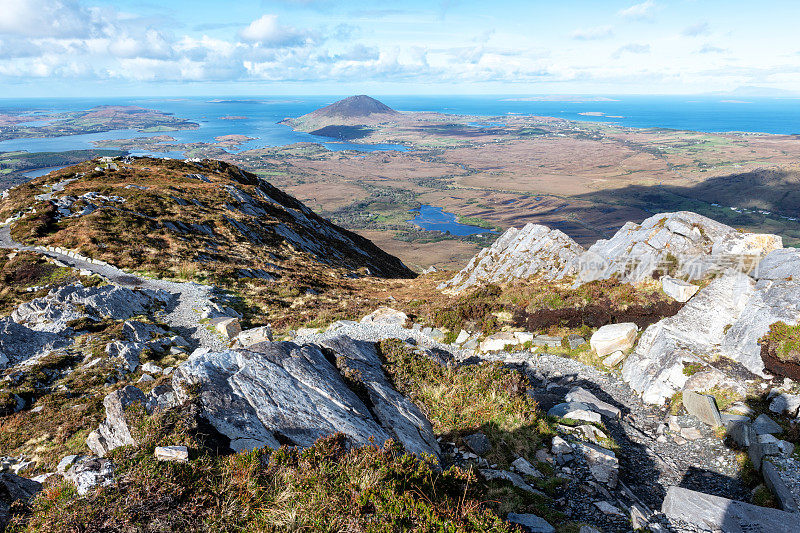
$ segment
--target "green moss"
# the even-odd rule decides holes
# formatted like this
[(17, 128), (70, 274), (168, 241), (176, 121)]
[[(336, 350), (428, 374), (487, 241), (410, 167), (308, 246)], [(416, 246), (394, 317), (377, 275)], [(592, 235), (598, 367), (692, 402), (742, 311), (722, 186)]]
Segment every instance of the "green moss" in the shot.
[(790, 326), (784, 322), (780, 321), (771, 325), (768, 333), (759, 341), (762, 343), (768, 343), (775, 348), (775, 355), (782, 361), (800, 363), (800, 325)]

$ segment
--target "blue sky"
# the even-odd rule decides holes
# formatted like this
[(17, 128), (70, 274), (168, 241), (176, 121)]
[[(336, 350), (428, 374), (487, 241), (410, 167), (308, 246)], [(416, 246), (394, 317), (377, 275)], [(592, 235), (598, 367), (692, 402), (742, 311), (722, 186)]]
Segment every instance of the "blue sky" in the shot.
[(425, 94), (694, 94), (755, 86), (800, 92), (800, 1), (647, 0), (473, 1), (468, 0), (388, 1), (369, 0), (195, 1), (65, 0), (0, 0), (0, 97), (59, 96), (259, 94)]

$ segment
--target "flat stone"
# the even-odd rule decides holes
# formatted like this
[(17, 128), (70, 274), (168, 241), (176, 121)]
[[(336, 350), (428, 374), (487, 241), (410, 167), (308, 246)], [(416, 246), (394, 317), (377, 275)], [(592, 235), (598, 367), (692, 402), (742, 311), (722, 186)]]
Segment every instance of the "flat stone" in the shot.
[(541, 335), (537, 335), (532, 341), (534, 346), (547, 347), (562, 347), (562, 337), (556, 336)]
[(361, 323), (365, 324), (369, 323), (374, 324), (391, 324), (400, 326), (404, 326), (408, 320), (408, 315), (401, 311), (390, 308), (391, 307), (382, 306), (371, 313), (365, 316), (361, 319)]
[(480, 345), (480, 351), (485, 352), (502, 351), (506, 349), (506, 347), (514, 347), (519, 345), (519, 342), (513, 333), (506, 332), (502, 332), (488, 336)]
[(569, 348), (573, 350), (581, 346), (586, 344), (586, 340), (582, 336), (575, 334), (570, 334), (566, 337), (567, 343)]
[(537, 469), (528, 461), (524, 457), (520, 457), (511, 463), (518, 473), (536, 478), (544, 478), (543, 474)]
[(697, 440), (703, 437), (702, 433), (697, 429), (693, 427), (686, 427), (681, 429), (680, 433), (682, 437), (688, 440), (692, 441)]
[(769, 410), (778, 414), (786, 414), (791, 417), (793, 417), (797, 415), (800, 408), (800, 395), (792, 395), (784, 393), (781, 393), (773, 398), (769, 406)]
[(542, 518), (532, 514), (527, 514), (509, 513), (506, 520), (511, 523), (520, 525), (525, 530), (530, 533), (555, 533), (555, 528)]
[(679, 279), (667, 276), (663, 276), (661, 279), (662, 289), (667, 295), (679, 302), (686, 302), (699, 290), (699, 286), (687, 282)]
[(720, 413), (715, 400), (714, 396), (703, 394), (690, 390), (684, 390), (682, 396), (683, 404), (689, 414), (697, 418), (706, 424), (715, 427), (720, 427), (723, 425)]
[(272, 342), (272, 332), (271, 327), (267, 325), (241, 331), (236, 337), (237, 344), (243, 347), (248, 347), (263, 342)]
[(481, 432), (477, 432), (463, 437), (464, 443), (476, 454), (480, 456), (484, 455), (491, 450), (491, 444), (487, 436)]
[(154, 451), (154, 456), (157, 460), (161, 461), (184, 462), (188, 462), (189, 456), (187, 446), (176, 445), (178, 446), (172, 446), (156, 447)]
[(625, 516), (620, 509), (610, 503), (606, 501), (600, 501), (592, 503), (596, 507), (606, 515), (623, 517)]
[(513, 332), (515, 337), (520, 344), (524, 344), (528, 342), (533, 342), (536, 335), (530, 332)]
[(721, 531), (727, 533), (797, 533), (798, 515), (780, 510), (763, 507), (702, 493), (688, 489), (673, 486), (668, 489), (661, 511), (671, 519), (680, 520), (708, 530)]
[(567, 402), (556, 405), (548, 411), (548, 415), (561, 418), (596, 423), (601, 422), (601, 415), (593, 410), (590, 406), (582, 403), (572, 402)]
[[(781, 509), (788, 512), (796, 513), (800, 510), (796, 501), (792, 493), (783, 480), (776, 465), (768, 459), (763, 461), (762, 468), (762, 473), (765, 484), (774, 495)], [(798, 523), (800, 525), (800, 516), (797, 517)]]
[(620, 323), (601, 326), (592, 336), (590, 340), (590, 346), (600, 357), (604, 357), (618, 350), (623, 351), (627, 350), (632, 347), (636, 339), (638, 328), (635, 323)]
[(162, 374), (162, 367), (152, 362), (146, 362), (141, 367), (142, 372), (153, 374)]
[(626, 357), (624, 351), (618, 350), (609, 355), (603, 359), (603, 365), (608, 368), (614, 368), (620, 364)]
[(760, 414), (755, 420), (752, 425), (753, 428), (758, 435), (767, 434), (780, 434), (783, 432), (783, 428), (768, 416), (765, 414)]
[(591, 475), (599, 482), (608, 484), (610, 488), (615, 488), (618, 480), (619, 462), (613, 451), (591, 444), (581, 442), (578, 446), (579, 450), (583, 455), (588, 464)]
[(227, 318), (221, 318), (216, 321), (215, 328), (226, 340), (234, 340), (242, 330), (238, 318), (229, 317)]
[(582, 403), (589, 406), (592, 410), (610, 418), (617, 419), (621, 417), (621, 413), (620, 409), (598, 398), (588, 390), (581, 387), (574, 387), (565, 397), (566, 402), (575, 402)]
[(470, 334), (466, 331), (462, 329), (455, 340), (455, 343), (460, 345), (461, 344), (465, 343), (470, 338)]
[(493, 469), (480, 469), (479, 471), (486, 480), (501, 480), (511, 482), (516, 487), (531, 493), (538, 494), (544, 494), (536, 489), (535, 489), (525, 482), (523, 478), (518, 474), (509, 471)]
[(574, 451), (568, 442), (559, 436), (555, 436), (552, 440), (551, 445), (551, 453), (555, 455), (571, 454)]

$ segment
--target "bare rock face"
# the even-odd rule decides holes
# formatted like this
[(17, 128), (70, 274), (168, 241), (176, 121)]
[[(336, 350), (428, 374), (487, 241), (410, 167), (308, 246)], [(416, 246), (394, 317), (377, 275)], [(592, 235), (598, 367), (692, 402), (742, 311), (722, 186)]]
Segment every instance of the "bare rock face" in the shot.
[(105, 456), (109, 451), (121, 446), (137, 444), (131, 433), (125, 411), (130, 406), (137, 403), (145, 407), (147, 399), (140, 389), (129, 385), (106, 396), (103, 402), (105, 407), (106, 417), (97, 430), (92, 431), (87, 438), (87, 445), (95, 454), (101, 457)]
[(341, 336), (324, 341), (323, 345), (286, 342), (262, 343), (246, 349), (235, 349), (217, 353), (197, 352), (176, 368), (173, 375), (173, 387), (179, 401), (186, 400), (192, 394), (197, 394), (204, 417), (222, 434), (230, 439), (230, 447), (236, 451), (249, 450), (265, 446), (277, 448), (286, 443), (308, 448), (319, 438), (339, 432), (345, 434), (355, 445), (367, 445), (372, 438), (378, 445), (391, 438), (401, 443), (410, 453), (426, 453), (438, 458), (439, 448), (429, 423), (415, 405), (392, 387), (384, 373), (374, 345)]
[[(646, 329), (634, 351), (624, 362), (622, 376), (637, 392), (641, 393), (645, 402), (659, 404), (683, 388), (689, 378), (683, 371), (685, 364), (701, 364), (705, 361), (700, 357), (720, 354), (725, 335), (742, 314), (753, 293), (755, 282), (745, 274), (733, 274), (719, 278), (700, 291), (675, 315), (650, 326)], [(734, 360), (741, 360), (740, 354), (730, 354)], [(752, 339), (753, 344), (757, 344), (757, 339)]]
[(42, 489), (42, 485), (35, 481), (9, 473), (0, 473), (0, 531), (4, 530), (11, 518), (11, 505), (16, 501), (28, 501)]
[(611, 239), (599, 241), (589, 248), (578, 260), (578, 281), (582, 283), (618, 276), (623, 281), (638, 282), (659, 272), (689, 279), (701, 279), (731, 268), (743, 272), (751, 272), (762, 258), (774, 250), (782, 248), (782, 239), (777, 235), (741, 233), (733, 228), (698, 214), (683, 211), (655, 215), (638, 224), (628, 221)]
[(438, 289), (447, 289), (453, 292), (458, 292), (483, 283), (495, 283), (540, 276), (548, 280), (552, 280), (576, 273), (575, 260), (584, 252), (583, 248), (560, 230), (552, 230), (542, 225), (528, 224), (521, 229), (509, 228), (491, 247), (485, 248), (474, 257), (466, 267), (450, 280), (439, 285)]

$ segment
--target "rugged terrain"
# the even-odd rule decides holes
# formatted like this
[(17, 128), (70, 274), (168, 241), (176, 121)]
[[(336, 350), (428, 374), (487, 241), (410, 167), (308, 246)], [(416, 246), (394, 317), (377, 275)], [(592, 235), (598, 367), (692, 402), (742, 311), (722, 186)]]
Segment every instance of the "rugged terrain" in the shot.
[(666, 212), (623, 225), (616, 233), (586, 248), (557, 229), (532, 224), (507, 231), (457, 272), (435, 271), (416, 277), (399, 261), (366, 240), (323, 219), (259, 177), (222, 162), (129, 158), (91, 160), (6, 191), (1, 202), (0, 317), (0, 447), (2, 454), (0, 517), (10, 531), (225, 530), (626, 532), (631, 531), (795, 531), (800, 485), (798, 415), (800, 354), (800, 255), (777, 235), (743, 232), (690, 211)]

